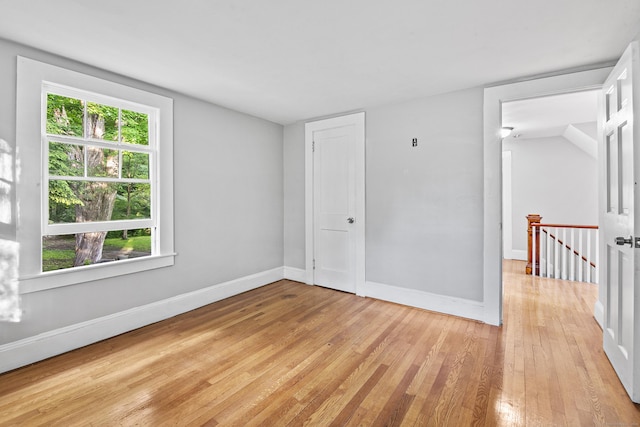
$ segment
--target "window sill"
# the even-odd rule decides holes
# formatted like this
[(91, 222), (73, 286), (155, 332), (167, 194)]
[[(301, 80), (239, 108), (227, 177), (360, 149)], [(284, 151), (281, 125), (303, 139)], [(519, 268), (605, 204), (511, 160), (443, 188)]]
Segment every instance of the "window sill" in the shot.
[(19, 278), (19, 292), (21, 295), (72, 285), (119, 276), (170, 266), (174, 264), (175, 253), (170, 254), (150, 256), (118, 261), (110, 263), (96, 264), (92, 265), (23, 276)]

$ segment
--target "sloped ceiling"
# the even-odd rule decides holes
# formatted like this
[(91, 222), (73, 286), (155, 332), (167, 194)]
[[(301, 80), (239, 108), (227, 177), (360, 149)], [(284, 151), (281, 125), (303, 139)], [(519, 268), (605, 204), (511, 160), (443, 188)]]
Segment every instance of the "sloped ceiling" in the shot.
[(216, 0), (148, 1), (114, 0), (101, 3), (83, 0), (30, 1), (0, 0), (0, 37), (12, 40), (283, 124), (305, 119), (402, 101), (460, 89), (615, 61), (640, 29), (640, 2), (636, 0), (482, 0), (323, 0)]
[(512, 133), (505, 140), (527, 141), (541, 138), (559, 136), (563, 137), (593, 158), (597, 158), (597, 138), (596, 121), (598, 113), (598, 90), (586, 91), (513, 101), (502, 104), (502, 125), (513, 128)]

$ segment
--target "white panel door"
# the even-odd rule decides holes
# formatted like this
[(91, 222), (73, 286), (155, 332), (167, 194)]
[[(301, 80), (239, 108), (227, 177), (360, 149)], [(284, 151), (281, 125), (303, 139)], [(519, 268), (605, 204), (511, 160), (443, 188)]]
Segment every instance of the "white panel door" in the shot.
[(606, 353), (626, 390), (633, 401), (640, 402), (640, 353), (637, 348), (640, 343), (640, 300), (640, 273), (640, 246), (636, 242), (640, 235), (640, 195), (638, 187), (640, 180), (640, 147), (634, 145), (640, 143), (638, 121), (634, 116), (640, 113), (638, 42), (634, 42), (627, 49), (603, 86), (602, 99), (599, 123), (601, 136), (599, 155), (600, 173), (601, 249), (603, 264), (601, 271), (600, 282), (605, 288), (604, 294), (603, 345)]
[(355, 293), (355, 215), (355, 126), (348, 125), (336, 128), (317, 131), (313, 134), (314, 154), (314, 221), (315, 284), (349, 292)]
[(364, 283), (364, 112), (350, 115), (308, 123), (306, 127), (307, 153), (307, 189), (308, 193), (307, 206), (307, 272), (308, 282), (342, 291), (358, 294)]

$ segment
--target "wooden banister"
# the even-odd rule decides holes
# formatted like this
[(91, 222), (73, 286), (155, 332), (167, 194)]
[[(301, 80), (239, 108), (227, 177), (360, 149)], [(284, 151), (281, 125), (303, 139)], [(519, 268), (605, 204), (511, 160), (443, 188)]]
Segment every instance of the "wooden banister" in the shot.
[[(550, 277), (582, 281), (585, 276), (587, 282), (597, 283), (598, 269), (598, 225), (559, 224), (553, 223), (546, 224), (541, 222), (541, 216), (537, 214), (531, 214), (527, 216), (528, 222), (528, 260), (526, 268), (526, 274), (533, 274), (537, 276), (544, 272), (545, 277)], [(586, 233), (587, 244), (586, 251), (583, 245), (583, 237)], [(595, 251), (591, 240), (595, 237)], [(574, 241), (577, 234), (579, 241)], [(595, 270), (595, 281), (592, 281), (594, 277)]]
[[(532, 253), (532, 245), (533, 235), (532, 231), (533, 229), (532, 224), (540, 224), (542, 217), (538, 214), (530, 214), (526, 217), (528, 221), (528, 227), (527, 231), (528, 235), (528, 254), (527, 263), (525, 271), (527, 275), (531, 275), (533, 270), (532, 261), (533, 258)], [(540, 242), (539, 237), (540, 233), (536, 233), (536, 239), (535, 246), (536, 250), (535, 263), (535, 274), (539, 276), (540, 250)]]
[(584, 229), (597, 229), (600, 228), (596, 225), (580, 225), (558, 224), (550, 224), (536, 223), (532, 223), (531, 226), (538, 227), (550, 227), (563, 228)]

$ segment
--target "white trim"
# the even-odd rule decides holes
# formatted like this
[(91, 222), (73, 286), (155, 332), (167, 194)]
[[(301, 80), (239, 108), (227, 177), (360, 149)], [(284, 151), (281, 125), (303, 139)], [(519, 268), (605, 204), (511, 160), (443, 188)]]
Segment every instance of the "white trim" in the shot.
[(503, 247), (503, 257), (506, 259), (514, 259), (513, 240), (513, 223), (512, 202), (512, 151), (502, 151), (502, 169), (503, 211), (503, 225), (502, 229)]
[[(43, 160), (41, 127), (33, 124), (42, 122), (43, 83), (71, 87), (80, 91), (103, 94), (107, 96), (130, 101), (124, 104), (136, 107), (127, 109), (143, 112), (139, 106), (156, 111), (155, 124), (150, 121), (149, 142), (156, 140), (158, 150), (156, 164), (149, 166), (158, 170), (158, 176), (150, 176), (156, 193), (152, 200), (152, 216), (155, 222), (157, 235), (152, 250), (154, 256), (135, 262), (131, 261), (128, 266), (122, 268), (125, 274), (173, 264), (174, 246), (173, 171), (173, 100), (157, 94), (18, 56), (17, 61), (16, 106), (16, 128), (17, 162), (21, 165), (16, 186), (16, 204), (20, 209), (16, 222), (16, 236), (20, 245), (21, 261), (18, 267), (20, 277), (30, 281), (26, 288), (20, 283), (21, 292), (30, 292), (107, 277), (109, 271), (119, 275), (118, 269), (106, 263), (96, 265), (93, 275), (67, 268), (54, 279), (42, 272), (41, 258), (43, 229), (50, 228), (42, 223), (46, 212), (46, 204), (41, 190), (43, 177)], [(66, 226), (51, 225), (51, 232)]]
[(484, 321), (489, 324), (498, 325), (502, 324), (502, 243), (501, 239), (502, 207), (502, 193), (501, 164), (502, 142), (498, 132), (501, 127), (502, 103), (507, 101), (600, 88), (612, 68), (608, 67), (600, 69), (574, 73), (487, 88), (484, 92), (484, 140), (483, 144), (484, 166), (483, 207), (483, 252), (484, 256), (483, 265)]
[(512, 259), (516, 260), (527, 261), (528, 257), (528, 254), (526, 250), (520, 250), (512, 249), (511, 254), (512, 257), (507, 259)]
[(54, 330), (0, 346), (0, 372), (4, 372), (115, 336), (186, 312), (206, 305), (277, 281), (283, 278), (283, 267), (273, 269), (233, 280), (138, 307)]
[(174, 257), (178, 254), (174, 253), (156, 256), (146, 256), (117, 261), (77, 267), (73, 269), (73, 273), (71, 276), (68, 269), (50, 271), (32, 275), (26, 275), (19, 277), (19, 290), (20, 294), (25, 294), (66, 286), (134, 273), (141, 271), (171, 266), (174, 265)]
[(284, 269), (284, 278), (290, 280), (305, 283), (306, 277), (306, 271), (303, 269), (285, 266)]
[(594, 311), (594, 317), (601, 329), (603, 329), (604, 321), (604, 308), (603, 303), (599, 300), (595, 302)]
[(365, 148), (365, 112), (342, 116), (305, 123), (305, 253), (305, 283), (314, 285), (314, 272), (313, 268), (314, 250), (314, 225), (313, 220), (314, 216), (313, 193), (313, 133), (319, 130), (348, 125), (356, 125), (356, 153), (355, 168), (356, 194), (355, 209), (356, 221), (354, 225), (356, 235), (355, 274), (355, 289), (357, 295), (361, 295), (365, 284)]
[(405, 305), (432, 311), (466, 318), (480, 321), (484, 321), (484, 305), (480, 302), (466, 299), (440, 295), (413, 289), (405, 288), (373, 282), (366, 280), (364, 291), (364, 296)]

